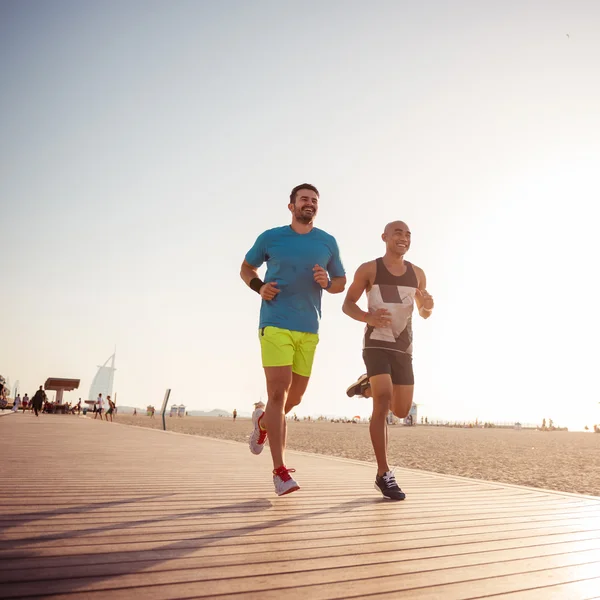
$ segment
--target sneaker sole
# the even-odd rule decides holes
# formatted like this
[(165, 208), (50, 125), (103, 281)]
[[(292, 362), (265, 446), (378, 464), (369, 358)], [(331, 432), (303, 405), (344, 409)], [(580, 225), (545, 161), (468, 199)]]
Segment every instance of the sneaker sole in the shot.
[(254, 455), (260, 455), (262, 452), (265, 446), (265, 444), (259, 445), (257, 450), (255, 450), (249, 443), (249, 448), (251, 453)]
[[(353, 384), (347, 388), (346, 393), (348, 397), (353, 397), (360, 394), (362, 384), (366, 381), (368, 381), (368, 377), (362, 377)], [(351, 393), (349, 392), (354, 392), (355, 393)]]
[[(266, 437), (264, 443), (259, 445), (257, 443), (258, 449), (256, 450), (254, 449), (250, 440), (249, 442), (249, 447), (250, 451), (253, 455), (257, 455), (261, 454), (264, 448), (266, 441)], [(260, 417), (256, 419), (256, 422), (253, 421), (254, 429), (251, 434), (250, 438), (251, 440), (259, 426), (258, 421)], [(264, 411), (263, 411), (260, 416), (264, 416)]]
[[(253, 455), (257, 455), (261, 454), (265, 446), (264, 442), (262, 445), (256, 445), (258, 446), (258, 450), (255, 451), (250, 441), (249, 444), (249, 448), (251, 452)], [(265, 442), (266, 444), (266, 439)]]
[(287, 490), (280, 494), (277, 495), (280, 497), (289, 494), (300, 489), (300, 486), (296, 486)]
[(390, 498), (390, 497), (383, 494), (383, 493), (377, 484), (374, 484), (374, 487), (378, 492), (382, 494), (382, 496), (385, 500), (396, 501), (402, 501), (406, 498), (405, 494), (403, 498)]

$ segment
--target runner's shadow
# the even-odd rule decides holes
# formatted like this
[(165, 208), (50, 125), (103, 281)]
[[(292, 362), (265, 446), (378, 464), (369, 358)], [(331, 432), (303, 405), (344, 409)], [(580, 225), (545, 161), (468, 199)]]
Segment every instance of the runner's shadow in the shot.
[[(96, 533), (133, 529), (141, 525), (150, 525), (183, 519), (222, 514), (229, 515), (239, 513), (245, 513), (262, 512), (272, 507), (271, 502), (265, 499), (258, 499), (242, 503), (208, 508), (179, 514), (171, 514), (123, 523), (119, 523), (69, 531), (62, 533), (53, 533), (39, 536), (0, 541), (0, 550), (11, 550), (20, 546), (58, 540), (73, 539)], [(97, 508), (105, 508), (101, 505), (93, 505)], [(89, 545), (88, 541), (85, 545)]]
[(93, 503), (66, 508), (62, 507), (33, 513), (29, 513), (15, 514), (10, 516), (10, 520), (5, 523), (0, 520), (0, 532), (12, 528), (17, 527), (30, 522), (58, 516), (85, 514), (91, 511), (104, 508), (109, 508), (151, 500), (162, 499), (176, 495), (176, 493), (169, 493), (164, 494), (119, 500), (97, 503)]
[[(156, 569), (156, 567), (175, 559), (183, 558), (199, 550), (204, 549), (221, 540), (229, 538), (240, 538), (240, 544), (248, 545), (261, 544), (261, 549), (265, 549), (263, 542), (244, 542), (243, 537), (285, 525), (294, 524), (321, 516), (351, 512), (356, 508), (372, 505), (381, 504), (381, 499), (368, 498), (355, 499), (300, 515), (294, 515), (223, 530), (217, 535), (213, 532), (200, 537), (181, 540), (152, 549), (117, 551), (115, 543), (110, 546), (111, 550), (105, 553), (94, 553), (94, 562), (90, 565), (89, 556), (84, 556), (79, 564), (76, 556), (63, 557), (61, 565), (52, 569), (52, 576), (44, 575), (37, 579), (36, 574), (45, 567), (38, 566), (38, 571), (27, 568), (17, 568), (19, 561), (44, 560), (35, 550), (29, 552), (25, 549), (11, 555), (10, 559), (15, 559), (14, 567), (5, 572), (7, 578), (3, 580), (7, 585), (27, 584), (26, 593), (34, 593), (33, 588), (42, 590), (46, 593), (69, 593), (85, 588), (89, 583), (108, 582), (113, 579), (117, 580), (114, 586), (108, 585), (102, 588), (108, 590), (115, 587), (123, 587), (118, 582), (119, 575), (145, 572), (149, 569), (155, 569), (151, 572), (190, 571), (189, 582), (200, 581), (202, 577), (195, 578), (192, 574), (201, 572), (198, 566), (185, 568), (169, 567)], [(193, 512), (185, 513), (185, 517), (210, 514), (227, 516), (235, 512), (246, 512), (249, 505), (258, 506), (257, 510), (264, 511), (266, 505), (273, 506), (268, 500), (262, 499)], [(86, 567), (86, 576), (73, 577), (72, 568), (78, 564)], [(213, 556), (223, 556), (223, 549), (228, 546), (218, 545)], [(160, 522), (175, 518), (171, 515), (165, 518), (147, 520), (147, 523)], [(117, 569), (117, 573), (103, 574), (102, 569)], [(67, 539), (72, 536), (67, 535), (54, 539)], [(131, 524), (122, 524), (121, 528), (131, 527)], [(11, 591), (7, 590), (7, 597), (11, 597)], [(0, 572), (0, 582), (4, 573)], [(240, 555), (236, 553), (231, 560)], [(299, 542), (301, 548), (306, 546)]]

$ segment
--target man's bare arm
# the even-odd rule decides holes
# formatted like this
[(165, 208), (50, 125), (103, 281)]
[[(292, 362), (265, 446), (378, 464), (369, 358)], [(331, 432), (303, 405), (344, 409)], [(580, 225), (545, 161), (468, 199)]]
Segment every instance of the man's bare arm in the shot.
[(240, 275), (243, 281), (249, 286), (250, 282), (253, 278), (258, 278), (258, 269), (250, 264), (245, 260), (244, 260), (241, 266)]
[(340, 277), (335, 277), (331, 278), (331, 285), (326, 291), (331, 294), (335, 294), (343, 292), (345, 288), (347, 280), (346, 276), (342, 276)]
[(313, 277), (315, 282), (319, 284), (322, 288), (330, 293), (334, 294), (342, 292), (345, 288), (346, 280), (345, 276), (330, 278), (326, 269), (317, 264), (313, 268)]
[(352, 283), (348, 289), (342, 308), (344, 313), (357, 321), (366, 323), (371, 313), (363, 311), (357, 304), (364, 292), (371, 286), (371, 282), (375, 274), (375, 261), (362, 264), (357, 270)]
[(265, 301), (271, 301), (280, 291), (275, 282), (263, 283), (258, 276), (258, 269), (252, 265), (245, 260), (244, 260), (241, 266), (240, 275), (243, 280), (249, 287), (253, 279), (258, 279), (260, 283), (257, 283), (256, 287), (252, 287)]
[(422, 318), (426, 319), (430, 317), (432, 313), (434, 304), (433, 303), (433, 297), (426, 291), (426, 277), (424, 271), (420, 268), (414, 265), (413, 265), (418, 281), (418, 286), (415, 298), (419, 314)]

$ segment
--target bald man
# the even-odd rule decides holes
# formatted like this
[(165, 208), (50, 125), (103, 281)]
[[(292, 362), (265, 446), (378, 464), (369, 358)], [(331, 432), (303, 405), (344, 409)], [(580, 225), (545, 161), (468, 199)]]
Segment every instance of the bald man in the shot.
[[(370, 433), (378, 468), (375, 485), (387, 499), (403, 500), (405, 495), (398, 485), (387, 461), (387, 427), (386, 418), (390, 409), (398, 418), (405, 418), (409, 412), (413, 401), (414, 381), (412, 362), (412, 314), (415, 303), (421, 317), (426, 319), (431, 316), (434, 304), (432, 296), (426, 291), (426, 279), (424, 271), (404, 259), (411, 245), (411, 233), (407, 224), (401, 221), (394, 221), (386, 226), (382, 235), (386, 250), (383, 257), (363, 264), (357, 269), (353, 282), (349, 288), (343, 306), (344, 313), (358, 321), (366, 323), (362, 355), (368, 372), (347, 390), (348, 395), (360, 395), (373, 398), (373, 410), (370, 426)], [(365, 291), (368, 299), (368, 312), (361, 310), (357, 303)]]

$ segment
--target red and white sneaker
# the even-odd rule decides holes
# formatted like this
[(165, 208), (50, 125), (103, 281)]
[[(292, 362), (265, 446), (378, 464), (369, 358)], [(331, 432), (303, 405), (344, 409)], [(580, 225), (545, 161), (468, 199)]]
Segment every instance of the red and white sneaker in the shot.
[(275, 486), (275, 490), (278, 496), (285, 495), (300, 489), (299, 485), (297, 483), (290, 475), (290, 473), (294, 473), (296, 469), (289, 469), (284, 466), (281, 466), (273, 471), (273, 481)]
[(260, 428), (260, 423), (264, 415), (264, 410), (260, 408), (257, 408), (252, 415), (252, 421), (254, 427), (249, 440), (249, 447), (251, 452), (256, 455), (260, 454), (263, 451), (267, 436), (267, 431)]

